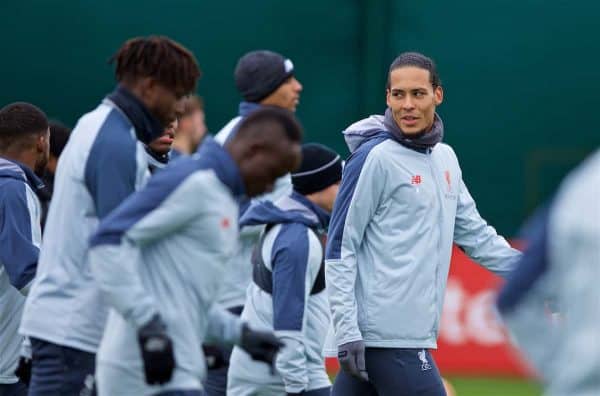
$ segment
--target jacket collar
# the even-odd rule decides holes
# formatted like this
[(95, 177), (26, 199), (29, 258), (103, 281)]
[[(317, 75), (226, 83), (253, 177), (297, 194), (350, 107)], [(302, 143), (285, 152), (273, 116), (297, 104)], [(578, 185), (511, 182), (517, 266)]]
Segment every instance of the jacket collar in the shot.
[(119, 84), (113, 92), (106, 97), (125, 114), (134, 127), (137, 138), (145, 144), (149, 143), (161, 135), (165, 129), (159, 121), (141, 101), (127, 89), (122, 85)]
[(298, 191), (293, 191), (289, 197), (292, 200), (302, 205), (316, 217), (317, 221), (317, 226), (323, 229), (327, 229), (330, 221), (331, 214), (326, 211), (315, 204), (303, 195), (297, 192)]
[(244, 117), (244, 118), (251, 114), (252, 113), (264, 107), (264, 106), (258, 103), (243, 101), (239, 103), (239, 116)]

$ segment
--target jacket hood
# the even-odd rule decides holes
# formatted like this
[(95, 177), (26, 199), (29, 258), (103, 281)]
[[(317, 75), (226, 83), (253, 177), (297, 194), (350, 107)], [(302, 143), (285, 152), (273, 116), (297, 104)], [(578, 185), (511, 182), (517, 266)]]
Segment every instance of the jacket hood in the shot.
[(0, 157), (0, 177), (5, 178), (11, 178), (19, 180), (24, 182), (28, 182), (35, 189), (44, 187), (43, 181), (35, 175), (32, 171), (22, 164), (16, 161), (10, 160)]
[(0, 178), (9, 178), (18, 180), (29, 184), (31, 188), (38, 196), (43, 201), (48, 200), (48, 192), (44, 183), (39, 177), (34, 174), (34, 172), (19, 162), (0, 157)]
[(351, 125), (342, 132), (349, 150), (352, 154), (361, 145), (365, 142), (377, 136), (381, 136), (383, 134), (388, 134), (384, 125), (384, 115), (372, 115), (367, 118), (357, 121)]
[(240, 226), (250, 226), (270, 224), (293, 223), (300, 223), (312, 228), (327, 228), (330, 218), (330, 214), (314, 204), (305, 197), (294, 191), (291, 195), (283, 197), (274, 203), (269, 201), (254, 201), (240, 219)]

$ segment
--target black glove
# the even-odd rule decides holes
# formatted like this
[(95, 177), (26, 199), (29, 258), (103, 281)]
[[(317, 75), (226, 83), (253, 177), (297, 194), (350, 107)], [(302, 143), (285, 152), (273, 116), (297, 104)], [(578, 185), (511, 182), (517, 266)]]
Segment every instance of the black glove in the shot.
[(29, 385), (30, 380), (31, 376), (32, 360), (28, 358), (21, 356), (16, 370), (15, 374), (23, 384)]
[(145, 380), (149, 385), (163, 384), (170, 381), (175, 367), (175, 361), (172, 343), (171, 339), (166, 331), (166, 326), (157, 313), (150, 321), (138, 330), (138, 340), (140, 347), (144, 366)]
[(202, 347), (205, 359), (207, 365), (207, 369), (212, 370), (221, 369), (219, 368), (227, 367), (229, 363), (228, 359), (225, 355), (221, 347), (207, 344), (203, 344)]
[(283, 343), (279, 341), (273, 333), (262, 331), (256, 331), (249, 328), (247, 324), (243, 324), (240, 345), (252, 358), (252, 359), (264, 362), (268, 364), (272, 367), (277, 353), (283, 345)]

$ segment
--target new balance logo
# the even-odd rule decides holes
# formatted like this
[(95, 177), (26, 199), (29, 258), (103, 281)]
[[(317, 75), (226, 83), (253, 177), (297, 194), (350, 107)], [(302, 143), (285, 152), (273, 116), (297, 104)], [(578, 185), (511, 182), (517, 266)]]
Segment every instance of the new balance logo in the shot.
[(426, 371), (432, 369), (432, 367), (430, 363), (428, 362), (426, 352), (425, 350), (420, 350), (422, 351), (418, 352), (418, 357), (421, 362), (421, 369), (422, 371)]
[(420, 175), (414, 175), (416, 176), (412, 176), (411, 180), (411, 184), (413, 185), (417, 185), (421, 184), (422, 180)]

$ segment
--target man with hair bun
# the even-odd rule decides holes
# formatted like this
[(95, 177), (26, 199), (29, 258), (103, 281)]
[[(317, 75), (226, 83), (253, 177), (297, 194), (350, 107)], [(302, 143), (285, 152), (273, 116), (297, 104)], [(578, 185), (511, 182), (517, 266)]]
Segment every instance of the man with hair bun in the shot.
[(421, 53), (407, 52), (397, 57), (389, 68), (386, 98), (388, 108), (383, 116), (376, 115), (352, 124), (343, 133), (351, 153), (345, 167), (339, 194), (333, 210), (326, 255), (327, 287), (338, 349), (338, 357), (342, 369), (336, 378), (332, 391), (333, 396), (371, 395), (386, 396), (446, 396), (439, 372), (428, 349), (437, 348), (437, 339), (450, 262), (452, 244), (455, 243), (475, 261), (503, 277), (513, 268), (520, 254), (514, 249), (482, 219), (464, 182), (462, 172), (453, 149), (442, 142), (445, 127), (435, 109), (443, 101), (443, 91), (435, 63)]
[(46, 115), (34, 105), (18, 101), (0, 109), (0, 351), (0, 394), (8, 396), (25, 396), (27, 391), (25, 375), (17, 377), (15, 373), (19, 359), (23, 337), (17, 333), (26, 296), (35, 275), (41, 242), (41, 227), (42, 205), (48, 198), (48, 194), (38, 176), (43, 173), (49, 156), (50, 134)]
[(46, 224), (44, 246), (41, 251), (37, 275), (25, 305), (20, 332), (30, 337), (32, 345), (32, 374), (29, 396), (76, 395), (91, 391), (94, 382), (95, 356), (103, 332), (108, 309), (104, 303), (90, 270), (88, 260), (88, 239), (101, 220), (132, 193), (143, 186), (149, 174), (144, 147), (159, 136), (176, 117), (179, 100), (194, 91), (200, 71), (192, 52), (166, 37), (150, 36), (127, 40), (109, 61), (115, 65), (116, 89), (103, 100), (98, 107), (80, 118), (70, 137), (57, 167), (53, 197)]

